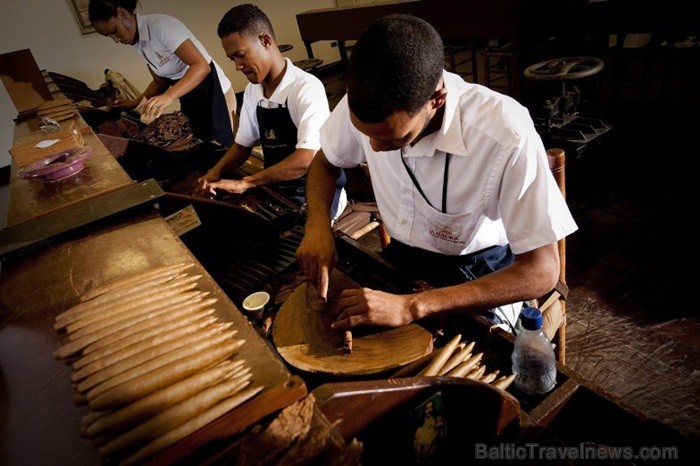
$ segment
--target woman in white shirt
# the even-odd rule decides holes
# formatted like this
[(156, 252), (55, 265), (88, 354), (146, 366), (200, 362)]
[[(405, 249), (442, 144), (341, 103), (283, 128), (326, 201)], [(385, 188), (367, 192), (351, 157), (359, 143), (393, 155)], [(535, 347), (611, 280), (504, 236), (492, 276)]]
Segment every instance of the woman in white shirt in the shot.
[(142, 94), (132, 101), (116, 101), (116, 105), (128, 109), (137, 109), (149, 118), (157, 118), (174, 100), (179, 99), (182, 112), (189, 118), (195, 136), (204, 141), (213, 140), (228, 148), (233, 142), (233, 115), (236, 109), (236, 97), (230, 81), (203, 46), (182, 22), (171, 16), (160, 14), (135, 14), (137, 0), (90, 0), (88, 10), (90, 20), (98, 33), (111, 38), (116, 42), (131, 45), (143, 56), (153, 79)]

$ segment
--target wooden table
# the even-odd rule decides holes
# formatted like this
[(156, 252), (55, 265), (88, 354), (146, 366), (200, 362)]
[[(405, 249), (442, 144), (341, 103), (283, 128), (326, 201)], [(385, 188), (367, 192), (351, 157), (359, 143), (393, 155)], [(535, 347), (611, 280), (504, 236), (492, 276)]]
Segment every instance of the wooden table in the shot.
[[(18, 167), (13, 161), (10, 184), (10, 197), (7, 221), (7, 226), (18, 224), (94, 197), (129, 185), (134, 182), (94, 133), (91, 131), (84, 135), (85, 144), (93, 147), (94, 151), (92, 156), (86, 160), (84, 169), (76, 175), (64, 180), (53, 183), (46, 183), (36, 180), (17, 179)], [(38, 129), (36, 119), (31, 119), (17, 124), (15, 128), (15, 140), (22, 135)], [(89, 125), (78, 115), (67, 121), (74, 121), (79, 129)]]

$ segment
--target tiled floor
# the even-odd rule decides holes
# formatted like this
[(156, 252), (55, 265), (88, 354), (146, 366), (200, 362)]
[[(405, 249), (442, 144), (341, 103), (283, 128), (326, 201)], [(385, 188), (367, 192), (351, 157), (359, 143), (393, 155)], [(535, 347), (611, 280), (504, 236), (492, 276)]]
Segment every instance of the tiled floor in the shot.
[[(664, 96), (659, 61), (653, 63), (650, 93), (645, 97), (637, 87), (621, 87), (615, 92), (613, 81), (616, 62), (605, 56), (607, 69), (599, 78), (599, 116), (615, 127), (580, 157), (567, 153), (567, 198), (580, 229), (567, 239), (567, 282), (570, 287), (567, 347), (567, 366), (642, 414), (660, 421), (693, 438), (700, 438), (700, 326), (691, 274), (678, 269), (683, 265), (694, 266), (689, 260), (695, 241), (687, 235), (694, 229), (684, 226), (694, 211), (683, 191), (690, 176), (688, 162), (694, 155), (693, 135), (698, 129), (691, 116), (697, 112), (700, 95), (692, 79), (700, 70), (699, 49), (682, 55), (671, 63), (668, 90)], [(336, 74), (323, 77), (332, 108), (344, 93), (342, 77)], [(643, 71), (635, 72), (633, 58), (626, 63), (627, 82), (641, 79)]]

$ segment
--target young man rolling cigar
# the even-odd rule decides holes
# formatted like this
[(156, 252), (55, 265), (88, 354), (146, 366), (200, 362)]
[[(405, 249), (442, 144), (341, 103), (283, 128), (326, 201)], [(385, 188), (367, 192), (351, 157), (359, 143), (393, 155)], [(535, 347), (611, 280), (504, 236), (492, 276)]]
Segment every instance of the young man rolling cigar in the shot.
[[(220, 191), (241, 194), (251, 188), (267, 186), (301, 206), (305, 203), (305, 177), (309, 166), (320, 145), (320, 128), (329, 114), (328, 101), (322, 81), (296, 66), (280, 52), (269, 18), (255, 5), (243, 4), (231, 8), (219, 22), (218, 33), (227, 56), (250, 82), (245, 88), (239, 124), (234, 143), (219, 161), (199, 180), (198, 191), (200, 196), (213, 197)], [(224, 179), (226, 174), (242, 165), (251, 155), (253, 146), (262, 145), (264, 169), (240, 179)], [(329, 209), (334, 217), (341, 213), (347, 201), (343, 188), (347, 179), (342, 173), (336, 178), (332, 205)]]
[(336, 259), (335, 243), (329, 225), (328, 211), (338, 170), (367, 162), (378, 207), (391, 240), (383, 255), (414, 278), (429, 282), (436, 288), (403, 296), (366, 288), (344, 290), (340, 296), (333, 328), (344, 329), (365, 325), (398, 327), (420, 319), (460, 312), (484, 312), (494, 322), (513, 328), (524, 300), (539, 297), (553, 288), (559, 276), (557, 241), (578, 229), (548, 167), (545, 149), (526, 108), (511, 98), (476, 84), (469, 83), (443, 69), (443, 44), (436, 30), (422, 19), (407, 15), (392, 15), (374, 22), (356, 43), (346, 73), (347, 93), (322, 127), (321, 148), (310, 168), (307, 180), (307, 217), (305, 235), (297, 253), (303, 272), (317, 287), (321, 300), (326, 298), (330, 273)]

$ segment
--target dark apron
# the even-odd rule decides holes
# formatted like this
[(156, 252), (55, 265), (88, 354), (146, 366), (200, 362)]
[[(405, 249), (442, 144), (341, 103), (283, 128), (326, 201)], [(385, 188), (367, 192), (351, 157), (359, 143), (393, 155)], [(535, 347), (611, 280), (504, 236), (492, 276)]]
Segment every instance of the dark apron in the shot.
[[(278, 163), (295, 151), (297, 142), (297, 128), (292, 119), (287, 106), (280, 104), (273, 108), (265, 108), (259, 103), (256, 110), (259, 131), (264, 160), (264, 168), (268, 168)], [(270, 188), (286, 198), (291, 200), (301, 206), (305, 204), (305, 193), (306, 175), (300, 178), (277, 183)], [(347, 181), (345, 173), (341, 170), (340, 176), (336, 182), (336, 189), (330, 213), (335, 213), (338, 205), (340, 193)]]
[(404, 271), (413, 279), (422, 280), (435, 287), (449, 286), (467, 282), (505, 267), (513, 263), (514, 257), (508, 245), (494, 246), (469, 254), (458, 256), (447, 255), (409, 246), (392, 238), (389, 244), (381, 254), (384, 258)]
[[(233, 144), (234, 139), (229, 112), (213, 60), (210, 64), (211, 71), (199, 85), (186, 94), (180, 97), (180, 109), (188, 118), (193, 129), (193, 135), (205, 142), (216, 141), (227, 148)], [(169, 80), (173, 85), (175, 80)]]
[[(437, 288), (465, 283), (510, 265), (515, 260), (509, 245), (493, 246), (467, 255), (451, 256), (409, 246), (392, 238), (388, 245), (381, 254), (383, 258), (395, 265), (414, 280), (421, 280)], [(507, 324), (512, 333), (517, 333), (517, 329), (498, 313), (493, 310), (485, 310), (479, 313), (493, 324)], [(448, 320), (459, 331), (470, 326), (469, 320), (458, 313), (450, 316)]]

